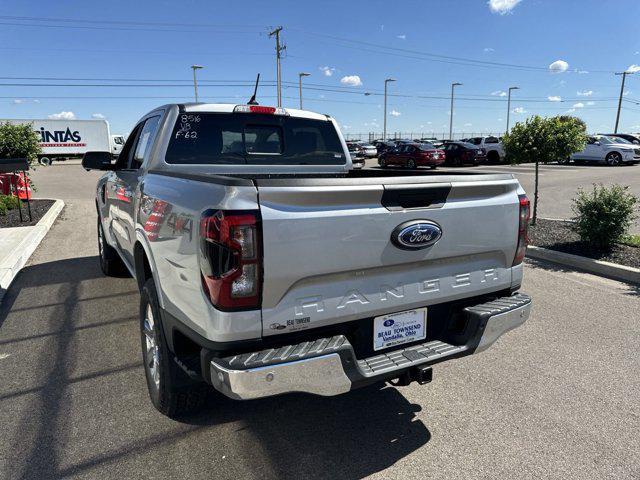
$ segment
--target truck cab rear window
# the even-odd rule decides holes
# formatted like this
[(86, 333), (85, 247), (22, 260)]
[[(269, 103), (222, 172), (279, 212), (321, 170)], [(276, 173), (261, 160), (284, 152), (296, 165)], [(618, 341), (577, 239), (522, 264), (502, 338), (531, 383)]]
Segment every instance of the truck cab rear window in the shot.
[(266, 165), (341, 165), (347, 162), (337, 133), (331, 121), (299, 118), (284, 116), (238, 113), (205, 113), (203, 114), (180, 114), (175, 124), (165, 157), (166, 162), (172, 164), (243, 164)]

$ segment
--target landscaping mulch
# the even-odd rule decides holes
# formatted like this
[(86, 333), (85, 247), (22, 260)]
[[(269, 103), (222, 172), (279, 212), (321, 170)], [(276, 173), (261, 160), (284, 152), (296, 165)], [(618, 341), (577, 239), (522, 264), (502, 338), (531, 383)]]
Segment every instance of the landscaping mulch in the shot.
[(540, 247), (571, 254), (582, 256), (637, 268), (640, 268), (640, 248), (625, 245), (617, 244), (609, 251), (604, 252), (587, 243), (581, 241), (579, 236), (572, 228), (572, 222), (553, 220), (538, 219), (536, 225), (529, 227), (529, 236), (530, 244)]
[(0, 228), (27, 226), (31, 226), (36, 225), (39, 220), (43, 217), (55, 201), (53, 200), (31, 200), (31, 208), (32, 220), (29, 222), (29, 217), (28, 208), (26, 202), (23, 202), (22, 207), (23, 222), (20, 221), (20, 215), (18, 209), (9, 210), (6, 215), (0, 215)]

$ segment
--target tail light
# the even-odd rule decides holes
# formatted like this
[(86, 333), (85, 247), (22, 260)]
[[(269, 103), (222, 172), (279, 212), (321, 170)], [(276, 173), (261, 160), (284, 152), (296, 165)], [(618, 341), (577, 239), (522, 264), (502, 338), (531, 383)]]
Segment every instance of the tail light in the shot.
[(519, 265), (524, 259), (528, 242), (528, 227), (530, 215), (530, 202), (526, 195), (519, 195), (519, 222), (517, 244), (517, 250), (512, 265), (513, 266)]
[(200, 224), (200, 265), (203, 288), (214, 307), (223, 310), (246, 310), (260, 308), (261, 302), (262, 273), (261, 238), (259, 215), (257, 211), (215, 211), (209, 210), (203, 214)]
[(478, 150), (477, 148), (476, 154), (479, 156), (485, 155), (486, 153), (485, 149), (483, 148), (479, 148)]

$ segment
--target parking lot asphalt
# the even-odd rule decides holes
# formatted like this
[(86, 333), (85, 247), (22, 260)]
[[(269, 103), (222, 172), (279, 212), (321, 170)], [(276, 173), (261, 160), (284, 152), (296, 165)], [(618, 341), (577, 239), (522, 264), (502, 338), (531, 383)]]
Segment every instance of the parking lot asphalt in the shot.
[(435, 366), (434, 380), (430, 385), (399, 388), (374, 386), (330, 399), (299, 394), (239, 403), (211, 394), (207, 410), (179, 421), (167, 419), (155, 411), (148, 399), (141, 361), (137, 314), (139, 297), (133, 279), (104, 278), (98, 267), (93, 192), (97, 174), (83, 172), (78, 165), (57, 164), (34, 173), (39, 195), (63, 198), (68, 206), (7, 294), (0, 310), (0, 478), (116, 478), (385, 478), (487, 478), (640, 479), (640, 369), (639, 288), (543, 264), (527, 263), (523, 290), (534, 298), (534, 310), (528, 322), (484, 353)]
[[(629, 191), (640, 197), (640, 165), (631, 165), (616, 167), (610, 167), (602, 165), (577, 165), (573, 164), (565, 165), (549, 164), (540, 166), (539, 173), (539, 207), (538, 214), (543, 217), (567, 219), (572, 217), (571, 201), (579, 188), (590, 189), (594, 183), (601, 183), (607, 185), (616, 183), (625, 186), (629, 186)], [(467, 170), (488, 171), (514, 174), (518, 179), (530, 198), (533, 198), (535, 172), (535, 164), (522, 164), (518, 165), (485, 165), (474, 167), (455, 168), (451, 167), (439, 167), (437, 171), (452, 171)], [(367, 168), (378, 168), (376, 159), (369, 159), (366, 164)], [(635, 221), (632, 233), (640, 234), (640, 218)]]

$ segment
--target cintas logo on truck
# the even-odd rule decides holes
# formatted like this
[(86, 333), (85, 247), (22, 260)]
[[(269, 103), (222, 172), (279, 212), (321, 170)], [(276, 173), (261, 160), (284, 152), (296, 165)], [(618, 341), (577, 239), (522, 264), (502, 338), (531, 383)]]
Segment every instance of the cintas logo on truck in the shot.
[(64, 130), (48, 130), (41, 126), (39, 132), (43, 146), (84, 146), (87, 144), (81, 143), (82, 138), (78, 130), (73, 131), (68, 127)]

